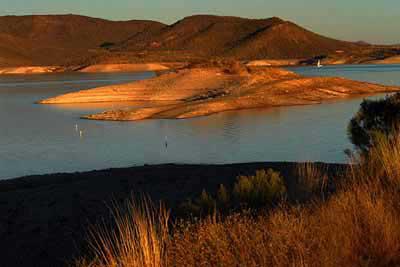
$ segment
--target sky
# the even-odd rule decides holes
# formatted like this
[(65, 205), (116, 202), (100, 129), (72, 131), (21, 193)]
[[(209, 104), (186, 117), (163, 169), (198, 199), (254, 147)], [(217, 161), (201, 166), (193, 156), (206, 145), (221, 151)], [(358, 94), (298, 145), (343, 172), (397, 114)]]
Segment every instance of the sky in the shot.
[(196, 14), (208, 14), (238, 16), (252, 18), (265, 18), (276, 16), (294, 22), (315, 32), (334, 38), (351, 41), (365, 41), (377, 44), (400, 44), (400, 0), (185, 0), (63, 0), (0, 0), (0, 15), (56, 14), (78, 14), (114, 20), (145, 19), (155, 20), (170, 24), (184, 17)]

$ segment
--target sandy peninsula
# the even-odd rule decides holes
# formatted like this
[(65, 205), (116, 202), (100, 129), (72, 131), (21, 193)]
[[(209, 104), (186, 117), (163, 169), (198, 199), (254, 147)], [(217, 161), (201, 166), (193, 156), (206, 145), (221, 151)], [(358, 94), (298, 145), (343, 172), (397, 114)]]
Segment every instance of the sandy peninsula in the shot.
[(38, 74), (51, 73), (63, 71), (63, 69), (57, 66), (26, 66), (22, 67), (8, 67), (0, 68), (0, 75), (13, 74)]
[(300, 63), (301, 59), (280, 59), (282, 60), (277, 59), (273, 60), (274, 59), (267, 59), (261, 60), (263, 59), (259, 60), (253, 60), (246, 63), (246, 66), (251, 67), (263, 67), (272, 66), (276, 67), (283, 66), (294, 66), (299, 65), (299, 61)]
[(151, 79), (119, 85), (114, 85), (75, 92), (40, 101), (39, 104), (61, 104), (130, 101), (179, 101), (175, 104), (169, 104), (120, 110), (111, 110), (98, 114), (88, 115), (85, 119), (130, 121), (148, 119), (180, 119), (198, 117), (226, 111), (256, 108), (297, 105), (317, 104), (327, 100), (349, 97), (357, 95), (399, 91), (400, 87), (387, 86), (349, 80), (342, 78), (320, 77), (304, 77), (283, 69), (275, 68), (250, 69), (238, 63), (228, 66), (209, 67), (197, 66), (169, 72)]
[(134, 72), (157, 71), (162, 71), (167, 70), (170, 68), (164, 64), (158, 63), (137, 63), (135, 64), (97, 64), (88, 66), (83, 68), (79, 70), (79, 72), (88, 73), (121, 72)]
[(369, 64), (400, 64), (400, 56), (391, 56), (393, 57), (389, 57), (384, 59), (378, 60), (374, 60), (367, 63)]

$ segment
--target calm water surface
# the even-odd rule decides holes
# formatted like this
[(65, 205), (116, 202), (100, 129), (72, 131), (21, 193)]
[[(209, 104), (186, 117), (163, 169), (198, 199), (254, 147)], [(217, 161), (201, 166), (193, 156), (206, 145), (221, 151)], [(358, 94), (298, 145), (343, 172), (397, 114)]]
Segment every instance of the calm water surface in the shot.
[[(351, 147), (346, 136), (346, 124), (358, 108), (361, 98), (333, 102), (312, 106), (290, 107), (224, 113), (206, 117), (187, 120), (158, 120), (134, 122), (103, 122), (80, 120), (79, 116), (117, 107), (125, 108), (133, 104), (141, 106), (146, 103), (115, 103), (84, 105), (70, 105), (50, 106), (33, 104), (38, 100), (63, 93), (99, 86), (126, 82), (131, 80), (150, 78), (153, 73), (127, 74), (68, 74), (46, 75), (0, 76), (0, 179), (16, 177), (25, 175), (64, 172), (83, 171), (113, 167), (123, 167), (135, 165), (167, 163), (230, 163), (260, 161), (309, 161), (342, 162), (346, 160), (343, 150)], [(293, 68), (296, 72), (307, 75), (343, 76), (358, 80), (400, 85), (400, 66), (348, 66), (317, 68)], [(76, 130), (75, 125), (84, 132), (82, 138)], [(167, 150), (164, 145), (166, 138), (169, 144)]]

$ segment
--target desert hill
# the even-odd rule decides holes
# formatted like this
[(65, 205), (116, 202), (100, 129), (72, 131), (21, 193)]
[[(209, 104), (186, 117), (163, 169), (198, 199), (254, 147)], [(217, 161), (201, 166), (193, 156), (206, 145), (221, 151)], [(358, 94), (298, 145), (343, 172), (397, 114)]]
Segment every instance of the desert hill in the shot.
[(207, 59), (211, 57), (230, 57), (247, 60), (260, 59), (274, 59), (307, 58), (324, 54), (334, 53), (338, 51), (350, 52), (366, 47), (358, 44), (331, 39), (311, 32), (295, 24), (275, 17), (267, 19), (249, 19), (237, 17), (229, 17), (205, 15), (199, 15), (187, 17), (171, 25), (166, 25), (159, 22), (138, 20), (124, 21), (112, 21), (75, 15), (38, 15), (36, 16), (6, 16), (0, 17), (0, 66), (47, 65), (90, 65), (94, 63), (109, 62), (115, 63), (126, 62), (187, 61), (194, 59)]
[(131, 21), (112, 21), (75, 15), (38, 15), (36, 16), (6, 16), (0, 17), (0, 64), (5, 65), (22, 65), (26, 64), (39, 65), (61, 65), (76, 58), (87, 57), (95, 53), (102, 45), (106, 46), (116, 42), (120, 42), (142, 32), (151, 32), (156, 31), (166, 26), (160, 22), (133, 20)]
[(189, 51), (194, 54), (206, 57), (233, 57), (239, 59), (272, 59), (305, 58), (334, 52), (338, 50), (350, 51), (359, 48), (358, 44), (327, 38), (311, 32), (295, 24), (276, 17), (267, 19), (250, 19), (235, 17), (228, 17), (204, 15), (198, 15), (185, 18), (170, 26), (164, 28), (152, 35), (148, 34), (140, 34), (129, 40), (120, 44), (113, 48), (114, 51), (141, 51), (145, 50), (156, 51)]

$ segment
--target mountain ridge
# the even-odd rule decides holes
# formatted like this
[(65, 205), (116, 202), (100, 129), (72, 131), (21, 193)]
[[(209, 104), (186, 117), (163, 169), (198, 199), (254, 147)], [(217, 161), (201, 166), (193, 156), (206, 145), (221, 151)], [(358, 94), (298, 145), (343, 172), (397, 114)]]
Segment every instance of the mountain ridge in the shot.
[(145, 62), (157, 60), (164, 61), (190, 61), (194, 58), (199, 59), (206, 59), (220, 57), (226, 57), (244, 60), (271, 59), (308, 58), (325, 54), (334, 53), (339, 50), (349, 52), (366, 47), (355, 43), (337, 40), (314, 33), (292, 22), (276, 17), (264, 19), (253, 19), (230, 16), (202, 15), (195, 15), (184, 18), (170, 25), (155, 21), (143, 20), (114, 21), (78, 15), (67, 14), (65, 15), (42, 15), (4, 16), (0, 17), (0, 65), (84, 65), (93, 62), (112, 61), (118, 63), (120, 61)]

